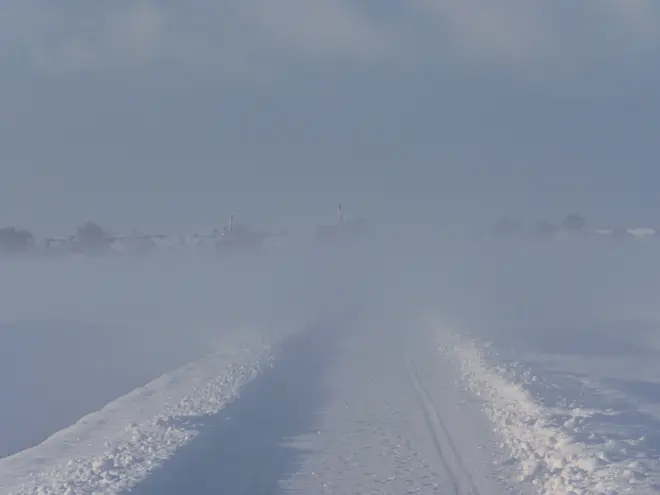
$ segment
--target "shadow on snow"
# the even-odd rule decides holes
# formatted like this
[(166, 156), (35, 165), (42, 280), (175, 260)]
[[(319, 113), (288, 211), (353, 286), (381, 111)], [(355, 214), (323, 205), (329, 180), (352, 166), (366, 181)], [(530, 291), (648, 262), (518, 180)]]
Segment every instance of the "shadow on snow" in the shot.
[(129, 492), (133, 495), (234, 494), (271, 495), (285, 493), (279, 483), (296, 472), (306, 451), (286, 444), (288, 440), (312, 431), (320, 408), (326, 397), (323, 379), (325, 371), (333, 361), (341, 335), (349, 329), (346, 319), (313, 325), (302, 333), (285, 340), (272, 368), (263, 371), (242, 389), (238, 398), (215, 415), (195, 418), (188, 420), (200, 434), (142, 483)]

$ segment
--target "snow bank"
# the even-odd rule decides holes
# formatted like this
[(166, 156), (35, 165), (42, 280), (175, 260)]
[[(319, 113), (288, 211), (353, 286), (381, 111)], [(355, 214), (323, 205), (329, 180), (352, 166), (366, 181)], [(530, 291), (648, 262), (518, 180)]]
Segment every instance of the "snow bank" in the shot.
[(488, 346), (461, 337), (448, 330), (439, 335), (439, 349), (457, 364), (468, 389), (482, 400), (484, 411), (493, 423), (497, 433), (511, 454), (509, 461), (518, 465), (519, 482), (527, 483), (543, 494), (566, 495), (617, 494), (630, 493), (641, 494), (658, 492), (652, 485), (649, 476), (652, 466), (644, 459), (617, 456), (626, 444), (630, 447), (644, 441), (644, 438), (616, 439), (603, 434), (589, 433), (587, 428), (590, 418), (605, 415), (615, 415), (616, 411), (589, 409), (569, 404), (564, 407), (548, 407), (535, 398), (525, 385), (537, 381), (536, 376), (493, 365), (488, 357)]
[(230, 338), (223, 339), (223, 349), (204, 358), (166, 374), (144, 386), (112, 402), (99, 411), (85, 416), (72, 426), (55, 434), (41, 444), (0, 461), (0, 492), (12, 495), (42, 495), (96, 493), (115, 494), (133, 487), (198, 434), (195, 418), (217, 413), (240, 393), (240, 389), (254, 377), (268, 363), (272, 353), (273, 342), (255, 332), (245, 331)]
[(323, 312), (351, 301), (354, 288), (340, 258), (334, 263), (318, 263), (314, 257), (301, 253), (296, 256), (271, 252), (261, 257), (243, 256), (221, 259), (174, 257), (167, 259), (106, 259), (0, 260), (0, 390), (3, 396), (0, 411), (0, 459), (37, 445), (56, 432), (71, 425), (87, 414), (97, 411), (113, 400), (211, 352), (243, 327), (258, 328), (264, 334), (281, 333), (282, 329), (302, 328)]
[(198, 433), (195, 418), (219, 412), (261, 368), (271, 355), (272, 346), (293, 332), (303, 329), (320, 314), (333, 314), (359, 300), (364, 291), (351, 256), (271, 252), (260, 257), (240, 256), (229, 259), (110, 259), (4, 260), (0, 265), (0, 379), (3, 406), (0, 410), (0, 454), (14, 454), (0, 460), (0, 494), (117, 493), (133, 486)]

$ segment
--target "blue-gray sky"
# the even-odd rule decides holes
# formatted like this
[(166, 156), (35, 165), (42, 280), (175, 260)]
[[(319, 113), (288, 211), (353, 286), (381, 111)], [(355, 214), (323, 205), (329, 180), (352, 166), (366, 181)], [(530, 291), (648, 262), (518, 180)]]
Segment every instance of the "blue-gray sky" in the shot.
[(148, 0), (114, 2), (6, 0), (0, 8), (0, 224), (18, 224), (46, 234), (68, 231), (89, 218), (120, 232), (132, 229), (181, 231), (222, 223), (230, 210), (251, 223), (268, 227), (301, 227), (333, 221), (336, 202), (377, 222), (452, 223), (487, 225), (503, 215), (559, 220), (570, 211), (581, 211), (595, 223), (660, 224), (658, 145), (660, 5), (652, 0), (548, 0), (543, 2), (487, 0), (362, 0), (242, 0), (181, 2)]

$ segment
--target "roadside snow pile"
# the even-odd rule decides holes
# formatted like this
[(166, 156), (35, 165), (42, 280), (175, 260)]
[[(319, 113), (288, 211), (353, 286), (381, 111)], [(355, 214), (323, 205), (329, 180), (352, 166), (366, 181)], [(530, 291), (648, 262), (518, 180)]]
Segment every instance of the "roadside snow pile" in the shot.
[(651, 470), (647, 459), (635, 456), (625, 456), (627, 446), (631, 452), (636, 445), (644, 442), (644, 438), (629, 439), (625, 441), (592, 431), (590, 421), (599, 417), (617, 415), (615, 411), (580, 408), (573, 404), (566, 407), (549, 407), (534, 398), (526, 386), (540, 380), (532, 374), (513, 371), (502, 366), (496, 367), (489, 363), (485, 356), (488, 349), (476, 341), (468, 341), (448, 330), (439, 336), (439, 349), (458, 365), (467, 388), (482, 400), (484, 411), (494, 425), (496, 432), (512, 456), (508, 461), (518, 466), (519, 476), (518, 482), (529, 483), (540, 493), (546, 495), (601, 495), (658, 493), (651, 485), (649, 474)]
[(245, 332), (222, 341), (222, 350), (175, 370), (112, 402), (99, 411), (86, 416), (70, 427), (55, 434), (38, 446), (0, 460), (0, 492), (12, 495), (71, 495), (87, 493), (117, 494), (133, 487), (198, 434), (196, 419), (215, 414), (237, 397), (242, 387), (256, 376), (272, 357), (272, 343), (258, 333)]

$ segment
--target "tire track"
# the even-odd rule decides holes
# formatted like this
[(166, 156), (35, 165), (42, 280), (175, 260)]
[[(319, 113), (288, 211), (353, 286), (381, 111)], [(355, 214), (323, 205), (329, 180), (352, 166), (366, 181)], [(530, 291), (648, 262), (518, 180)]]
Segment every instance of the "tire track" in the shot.
[[(424, 413), (428, 428), (431, 433), (433, 442), (441, 462), (451, 482), (455, 495), (480, 495), (480, 491), (477, 487), (470, 472), (466, 467), (444, 422), (430, 394), (424, 385), (418, 373), (413, 366), (409, 356), (406, 356), (407, 365), (416, 394)], [(449, 446), (449, 454), (443, 446)], [(463, 482), (459, 482), (459, 478), (463, 478)]]

